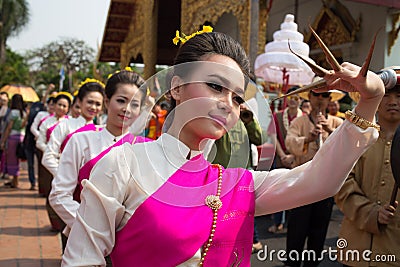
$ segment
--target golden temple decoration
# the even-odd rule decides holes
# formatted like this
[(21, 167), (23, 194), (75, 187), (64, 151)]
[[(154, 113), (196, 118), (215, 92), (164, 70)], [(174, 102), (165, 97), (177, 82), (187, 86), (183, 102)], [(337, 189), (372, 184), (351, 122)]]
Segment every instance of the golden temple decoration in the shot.
[(238, 20), (240, 32), (241, 43), (247, 52), (249, 51), (249, 43), (250, 25), (249, 21), (243, 18), (250, 18), (250, 6), (248, 0), (225, 0), (227, 1), (211, 0), (198, 1), (196, 0), (182, 0), (182, 9), (180, 9), (185, 11), (181, 18), (181, 32), (193, 32), (197, 30), (199, 26), (204, 24), (206, 21), (210, 22), (214, 25), (217, 23), (219, 18), (225, 13), (232, 13)]
[(128, 66), (132, 57), (135, 58), (139, 56), (140, 53), (143, 57), (144, 52), (144, 48), (143, 37), (146, 34), (144, 29), (145, 19), (145, 12), (147, 12), (145, 2), (147, 1), (135, 1), (139, 12), (136, 12), (132, 19), (132, 21), (129, 28), (129, 32), (124, 42), (121, 43), (121, 57), (120, 66)]
[[(329, 5), (324, 3), (324, 5), (311, 26), (324, 41), (327, 46), (331, 47), (350, 44), (356, 41), (356, 35), (360, 29), (361, 21), (361, 17), (355, 20), (345, 6), (336, 0), (332, 0)], [(308, 43), (311, 49), (311, 50), (320, 49), (318, 43), (311, 31), (305, 32), (304, 42)], [(322, 66), (327, 67), (325, 60), (325, 55), (321, 52), (313, 55), (314, 61)], [(333, 55), (338, 59), (343, 58), (344, 50), (339, 48), (333, 49), (332, 50)]]

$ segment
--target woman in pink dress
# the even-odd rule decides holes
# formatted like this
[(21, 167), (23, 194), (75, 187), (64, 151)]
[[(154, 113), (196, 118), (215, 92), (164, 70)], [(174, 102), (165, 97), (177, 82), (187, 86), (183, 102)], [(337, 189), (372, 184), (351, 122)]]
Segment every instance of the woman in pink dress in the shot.
[(87, 131), (74, 134), (69, 141), (61, 155), (60, 162), (57, 173), (52, 184), (52, 190), (49, 198), (52, 206), (64, 221), (70, 229), (75, 219), (75, 215), (80, 203), (81, 181), (84, 179), (88, 179), (92, 168), (102, 157), (114, 147), (121, 145), (126, 142), (133, 143), (139, 143), (148, 140), (141, 136), (135, 136), (128, 132), (129, 128), (135, 121), (139, 115), (146, 96), (146, 88), (141, 86), (145, 81), (136, 73), (129, 70), (123, 70), (112, 75), (108, 80), (105, 90), (105, 103), (108, 117), (107, 122), (103, 130), (99, 131)]
[(95, 130), (97, 129), (93, 123), (93, 120), (101, 110), (103, 106), (104, 92), (104, 84), (94, 79), (87, 79), (80, 87), (79, 91), (76, 97), (78, 98), (77, 102), (80, 106), (81, 112), (80, 116), (76, 118), (72, 118), (68, 120), (61, 122), (54, 130), (43, 154), (42, 163), (50, 172), (54, 176), (56, 175), (62, 146), (65, 145), (65, 139), (69, 137), (67, 136), (80, 128), (87, 125), (90, 129)]
[[(202, 33), (191, 38), (180, 47), (173, 67), (167, 72), (170, 80), (169, 92), (173, 109), (167, 119), (165, 131), (156, 141), (132, 145), (127, 143), (113, 149), (99, 161), (93, 169), (89, 179), (82, 182), (81, 203), (69, 237), (67, 248), (63, 256), (62, 266), (105, 266), (104, 256), (111, 255), (114, 267), (129, 266), (250, 266), (254, 219), (254, 215), (267, 214), (314, 202), (336, 193), (359, 157), (377, 139), (378, 131), (374, 127), (362, 128), (347, 120), (329, 139), (312, 161), (293, 169), (278, 169), (271, 171), (251, 171), (239, 168), (225, 169), (218, 165), (211, 165), (204, 157), (207, 140), (221, 138), (238, 120), (250, 69), (250, 65), (244, 50), (236, 40), (222, 33)], [(361, 100), (355, 109), (355, 113), (366, 120), (373, 121), (375, 112), (384, 93), (384, 86), (379, 77), (371, 72), (365, 77), (358, 74), (360, 67), (344, 62), (338, 71), (331, 71), (324, 76), (329, 85), (340, 89), (360, 92)]]

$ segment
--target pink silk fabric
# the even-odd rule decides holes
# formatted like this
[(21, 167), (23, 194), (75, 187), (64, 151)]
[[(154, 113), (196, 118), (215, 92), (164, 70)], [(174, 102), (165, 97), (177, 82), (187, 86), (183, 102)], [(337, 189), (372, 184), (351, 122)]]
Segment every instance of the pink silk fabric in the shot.
[[(55, 128), (61, 121), (62, 120), (58, 120), (57, 122), (47, 129), (46, 134), (46, 141), (48, 142), (50, 138), (51, 134)], [(63, 117), (66, 119), (70, 118), (66, 115), (66, 116)]]
[(54, 114), (51, 114), (47, 115), (41, 119), (38, 125), (37, 129), (39, 130), (40, 127), (43, 122), (49, 118), (53, 116), (54, 116)]
[(60, 152), (62, 153), (67, 143), (72, 136), (76, 133), (87, 131), (100, 131), (103, 129), (101, 128), (96, 126), (95, 124), (91, 123), (89, 124), (87, 124), (79, 128), (73, 132), (69, 133), (63, 141), (60, 147)]
[[(128, 221), (124, 228), (116, 233), (115, 245), (111, 254), (112, 263), (114, 267), (120, 267), (133, 266), (137, 267), (158, 266), (176, 266), (185, 262), (192, 258), (198, 250), (204, 246), (210, 235), (213, 217), (213, 212), (205, 203), (206, 195), (216, 195), (218, 179), (218, 168), (205, 160), (202, 155), (198, 155), (186, 163), (167, 180), (155, 193), (150, 196), (141, 204)], [(254, 215), (255, 203), (253, 178), (249, 171), (237, 168), (223, 170), (223, 176), (221, 198), (223, 205), (219, 211), (214, 238), (210, 248), (205, 258), (204, 266), (250, 266), (250, 262), (254, 225)]]
[(121, 145), (127, 142), (132, 143), (130, 144), (136, 143), (140, 143), (152, 141), (154, 140), (145, 137), (139, 136), (134, 136), (133, 134), (129, 133), (123, 137), (117, 142), (103, 151), (94, 158), (85, 163), (80, 169), (79, 171), (78, 178), (78, 183), (73, 195), (73, 199), (79, 202), (80, 204), (80, 195), (82, 190), (82, 186), (81, 182), (85, 179), (89, 179), (90, 174), (92, 169), (97, 162), (113, 148)]

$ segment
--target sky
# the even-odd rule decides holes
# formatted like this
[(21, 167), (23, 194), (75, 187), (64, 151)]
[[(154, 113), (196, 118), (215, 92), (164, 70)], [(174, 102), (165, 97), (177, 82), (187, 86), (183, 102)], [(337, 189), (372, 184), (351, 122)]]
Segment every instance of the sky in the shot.
[(85, 43), (97, 51), (97, 47), (101, 45), (103, 33), (107, 17), (110, 0), (27, 0), (30, 10), (30, 22), (26, 27), (18, 36), (8, 39), (7, 45), (11, 50), (19, 53), (23, 53), (27, 50), (39, 48), (52, 42), (61, 40), (64, 38), (73, 38), (85, 41)]

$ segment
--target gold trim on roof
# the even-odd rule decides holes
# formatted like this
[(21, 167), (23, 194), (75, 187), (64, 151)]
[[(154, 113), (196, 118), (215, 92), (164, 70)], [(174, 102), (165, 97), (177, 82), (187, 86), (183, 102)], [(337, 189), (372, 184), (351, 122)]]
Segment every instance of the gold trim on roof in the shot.
[[(360, 29), (361, 21), (361, 17), (360, 15), (356, 21), (347, 8), (337, 0), (322, 0), (323, 6), (314, 21), (312, 25), (313, 28), (328, 46), (338, 45), (348, 43), (353, 43), (356, 39), (357, 34)], [(305, 35), (305, 41), (310, 45), (311, 49), (318, 47), (317, 43), (311, 32), (307, 32)]]
[(248, 37), (250, 33), (250, 24), (248, 20), (250, 16), (250, 9), (249, 0), (228, 0), (224, 1), (216, 0), (206, 0), (202, 1), (194, 0), (182, 0), (182, 10), (184, 13), (181, 17), (181, 32), (194, 32), (207, 21), (208, 21), (215, 25), (220, 17), (225, 13), (232, 13), (237, 18), (239, 26), (240, 36), (240, 42), (247, 52), (249, 51), (249, 46)]

